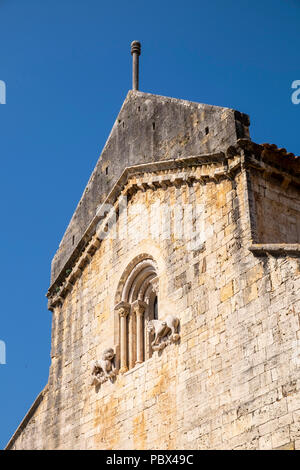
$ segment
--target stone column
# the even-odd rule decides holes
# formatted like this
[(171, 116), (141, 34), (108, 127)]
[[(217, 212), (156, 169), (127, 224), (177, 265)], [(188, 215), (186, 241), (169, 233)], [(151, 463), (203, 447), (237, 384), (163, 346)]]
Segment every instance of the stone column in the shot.
[(144, 302), (137, 300), (132, 305), (133, 310), (136, 316), (136, 345), (137, 355), (136, 364), (141, 364), (144, 360), (144, 315), (146, 307), (146, 305)]
[(125, 373), (128, 369), (128, 362), (127, 351), (128, 347), (127, 324), (127, 317), (130, 310), (130, 306), (124, 302), (122, 302), (115, 307), (118, 312), (119, 317), (120, 321), (120, 373)]
[(135, 366), (136, 360), (136, 317), (135, 312), (131, 307), (131, 309), (128, 321), (128, 361), (129, 369), (131, 369)]

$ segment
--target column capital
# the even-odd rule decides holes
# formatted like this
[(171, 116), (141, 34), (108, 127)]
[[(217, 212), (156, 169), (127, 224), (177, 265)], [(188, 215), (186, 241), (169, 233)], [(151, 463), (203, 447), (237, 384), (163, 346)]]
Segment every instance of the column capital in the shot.
[(136, 314), (136, 316), (143, 316), (144, 313), (146, 309), (147, 305), (145, 302), (138, 300), (137, 300), (132, 303), (132, 312)]
[(126, 302), (122, 301), (123, 302), (119, 302), (115, 307), (114, 310), (117, 311), (120, 317), (125, 317), (129, 314), (130, 310), (130, 304)]

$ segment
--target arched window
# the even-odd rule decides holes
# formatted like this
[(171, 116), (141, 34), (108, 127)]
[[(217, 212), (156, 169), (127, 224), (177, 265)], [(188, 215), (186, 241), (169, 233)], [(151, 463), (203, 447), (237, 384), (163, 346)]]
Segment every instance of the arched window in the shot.
[(118, 287), (116, 297), (117, 304), (115, 308), (118, 315), (119, 325), (120, 365), (120, 372), (124, 372), (151, 357), (152, 353), (149, 336), (146, 326), (148, 320), (158, 318), (158, 281), (156, 264), (150, 256), (145, 255), (141, 255), (131, 262), (123, 274)]

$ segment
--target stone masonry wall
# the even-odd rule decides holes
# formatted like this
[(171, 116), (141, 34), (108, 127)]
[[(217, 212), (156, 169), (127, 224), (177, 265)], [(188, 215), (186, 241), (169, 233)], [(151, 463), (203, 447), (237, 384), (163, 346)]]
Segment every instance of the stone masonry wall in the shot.
[(255, 200), (257, 240), (258, 243), (299, 243), (300, 239), (300, 215), (299, 192), (292, 184), (285, 184), (271, 176), (267, 181), (260, 172), (252, 169), (251, 184)]
[[(136, 192), (129, 202), (129, 236), (124, 240), (104, 240), (61, 306), (57, 306), (53, 312), (52, 357), (47, 394), (26, 427), (10, 446), (16, 449), (243, 449), (300, 448), (300, 324), (300, 292), (299, 258), (266, 256), (257, 257), (247, 249), (251, 243), (250, 216), (245, 171), (230, 179), (211, 180), (203, 184), (173, 186)], [(116, 324), (114, 315), (115, 293), (121, 276), (129, 262), (141, 253), (149, 253), (158, 263), (159, 289), (159, 317), (172, 312), (180, 318), (180, 343), (167, 346), (160, 356), (156, 351), (150, 359), (116, 379), (115, 383), (105, 382), (98, 390), (90, 386), (90, 363), (101, 356), (103, 350), (114, 345)], [(204, 242), (195, 250), (188, 249), (188, 240), (168, 239), (166, 228), (158, 228), (160, 236), (155, 241), (149, 237), (146, 228), (146, 209), (143, 216), (134, 213), (138, 203), (149, 207), (157, 201), (171, 204), (204, 204)], [(152, 227), (158, 224), (158, 216), (154, 212), (150, 221)], [(276, 225), (275, 214), (268, 223)], [(142, 231), (145, 239), (138, 239)]]

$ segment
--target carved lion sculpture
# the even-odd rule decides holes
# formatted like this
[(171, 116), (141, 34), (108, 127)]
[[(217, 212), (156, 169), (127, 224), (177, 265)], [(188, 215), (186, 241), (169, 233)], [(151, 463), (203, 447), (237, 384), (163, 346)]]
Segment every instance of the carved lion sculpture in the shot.
[(180, 337), (178, 333), (179, 319), (173, 315), (168, 315), (164, 321), (158, 320), (150, 320), (147, 325), (147, 329), (150, 334), (154, 334), (154, 339), (151, 343), (152, 348), (154, 351), (163, 349), (166, 345), (172, 342), (176, 342)]
[(104, 350), (101, 360), (95, 360), (92, 365), (92, 376), (93, 376), (92, 380), (91, 385), (97, 385), (101, 384), (109, 379), (113, 378), (116, 374), (116, 370), (114, 364), (114, 358), (115, 354), (113, 348), (108, 348)]

